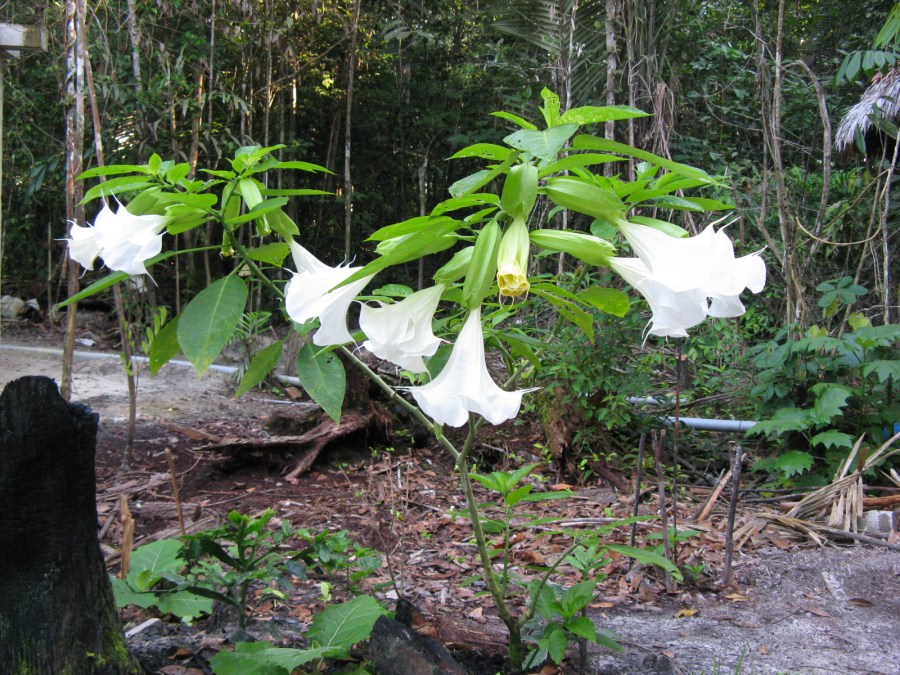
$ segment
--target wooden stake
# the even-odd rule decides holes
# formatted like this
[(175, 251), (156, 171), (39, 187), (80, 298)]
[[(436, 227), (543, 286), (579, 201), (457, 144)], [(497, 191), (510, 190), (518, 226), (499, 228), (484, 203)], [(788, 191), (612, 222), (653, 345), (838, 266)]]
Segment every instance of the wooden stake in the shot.
[(182, 535), (186, 535), (180, 492), (178, 488), (177, 477), (173, 456), (170, 449), (166, 448), (166, 454), (170, 471), (173, 495), (175, 500), (176, 508), (180, 531)]
[(732, 491), (729, 509), (726, 536), (725, 562), (723, 582), (723, 586), (727, 586), (731, 583), (732, 573), (733, 539), (734, 535), (734, 524), (736, 513), (737, 502), (739, 497), (742, 454), (742, 449), (739, 443), (729, 442), (729, 448), (731, 456), (732, 468)]
[(135, 522), (130, 512), (127, 495), (124, 494), (120, 496), (120, 519), (123, 529), (122, 535), (121, 552), (120, 578), (124, 579), (127, 577), (130, 567), (130, 559), (134, 543)]

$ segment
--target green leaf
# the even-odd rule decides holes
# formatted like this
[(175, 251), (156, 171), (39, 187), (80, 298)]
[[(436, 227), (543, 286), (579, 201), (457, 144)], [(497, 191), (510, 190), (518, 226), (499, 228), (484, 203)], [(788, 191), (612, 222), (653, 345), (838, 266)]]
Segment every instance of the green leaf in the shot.
[(301, 188), (299, 189), (261, 189), (261, 195), (269, 197), (281, 197), (304, 196), (333, 196), (335, 193), (326, 190), (316, 189)]
[(853, 437), (847, 433), (841, 432), (835, 429), (830, 429), (813, 436), (810, 440), (811, 445), (822, 445), (827, 448), (852, 448), (854, 443)]
[(577, 293), (579, 299), (601, 311), (614, 316), (623, 317), (627, 314), (630, 307), (630, 301), (627, 293), (621, 290), (596, 286), (592, 286)]
[(675, 162), (642, 150), (637, 149), (625, 144), (589, 135), (579, 135), (573, 140), (573, 149), (599, 150), (603, 152), (614, 152), (644, 160), (684, 176), (701, 179), (710, 184), (715, 182), (704, 170)]
[[(168, 573), (176, 572), (184, 566), (184, 562), (180, 556), (182, 548), (181, 542), (171, 539), (164, 539), (139, 547), (132, 552), (131, 565), (127, 580), (136, 590), (145, 591), (149, 589)], [(137, 584), (136, 580), (141, 573), (145, 573), (145, 584)]]
[(794, 407), (786, 407), (777, 409), (771, 419), (760, 421), (751, 427), (747, 432), (749, 434), (764, 434), (768, 436), (780, 434), (791, 431), (802, 431), (807, 429), (812, 422), (810, 412), (806, 410)]
[(608, 266), (610, 257), (615, 255), (616, 249), (610, 242), (590, 234), (569, 230), (538, 229), (530, 231), (529, 238), (533, 244), (544, 249), (554, 251), (562, 251), (591, 265)]
[(283, 162), (278, 162), (272, 166), (273, 168), (280, 169), (293, 169), (311, 172), (322, 172), (334, 175), (334, 172), (321, 165), (302, 161), (285, 161)]
[(519, 487), (508, 494), (504, 499), (505, 503), (510, 507), (514, 506), (530, 493), (534, 486), (525, 484)]
[(116, 576), (110, 575), (110, 580), (117, 608), (122, 608), (131, 605), (137, 606), (146, 609), (157, 603), (158, 599), (155, 593), (147, 592), (140, 592), (136, 591), (124, 580)]
[(282, 242), (272, 242), (256, 248), (248, 249), (247, 254), (250, 259), (270, 264), (276, 267), (281, 267), (285, 259), (290, 253), (290, 247), (288, 243)]
[(228, 227), (232, 227), (258, 219), (267, 214), (280, 209), (288, 203), (289, 199), (285, 196), (261, 201), (258, 205), (252, 208), (246, 213), (228, 219), (224, 222)]
[(135, 173), (151, 175), (151, 173), (146, 165), (105, 165), (86, 170), (79, 175), (75, 180), (83, 180), (99, 176), (107, 176), (128, 173)]
[(900, 360), (893, 359), (891, 360), (874, 360), (864, 364), (862, 368), (863, 375), (868, 376), (876, 374), (880, 383), (884, 383), (891, 379), (896, 382), (900, 382)]
[(217, 195), (204, 193), (200, 194), (196, 193), (176, 192), (160, 192), (159, 196), (162, 200), (187, 205), (203, 211), (208, 211), (214, 207), (218, 199)]
[(213, 600), (195, 594), (186, 590), (160, 594), (158, 605), (161, 612), (177, 616), (183, 621), (196, 619), (205, 614), (211, 614), (213, 610)]
[(177, 329), (178, 341), (186, 357), (194, 366), (199, 376), (203, 375), (228, 342), (243, 315), (248, 293), (245, 283), (237, 275), (230, 275), (211, 284), (192, 299), (182, 312)]
[(596, 641), (597, 631), (596, 627), (592, 620), (588, 617), (576, 617), (564, 623), (564, 629), (577, 636), (592, 641)]
[(530, 289), (532, 293), (548, 300), (555, 311), (581, 329), (592, 342), (594, 337), (594, 316), (581, 308), (572, 299), (578, 300), (576, 296), (552, 284), (534, 284)]
[(246, 393), (265, 379), (265, 377), (277, 367), (281, 357), (284, 340), (280, 340), (264, 348), (255, 354), (248, 366), (235, 393), (235, 398), (238, 398)]
[(180, 316), (176, 316), (158, 331), (151, 342), (149, 358), (149, 369), (151, 376), (156, 375), (164, 364), (176, 356), (180, 350), (177, 334), (177, 328)]
[(302, 386), (307, 393), (336, 423), (340, 423), (341, 411), (345, 394), (346, 376), (343, 364), (334, 352), (330, 351), (318, 353), (316, 347), (310, 343), (302, 348), (298, 354), (296, 365), (298, 378)]
[(152, 186), (154, 184), (148, 180), (146, 176), (124, 176), (126, 177), (115, 178), (99, 184), (88, 190), (85, 195), (81, 203), (85, 204), (97, 198), (116, 195), (128, 192), (135, 192)]
[(497, 112), (492, 112), (491, 115), (510, 121), (523, 129), (532, 130), (537, 130), (537, 128), (534, 124), (515, 114), (501, 111)]
[(349, 601), (338, 605), (331, 605), (314, 617), (306, 637), (320, 646), (337, 650), (345, 654), (353, 645), (368, 638), (377, 619), (387, 612), (372, 596), (360, 595)]
[(454, 244), (456, 239), (450, 235), (465, 224), (461, 222), (448, 218), (443, 220), (441, 225), (412, 233), (401, 240), (386, 253), (369, 263), (342, 282), (339, 286), (345, 285), (367, 276), (375, 274), (390, 266), (416, 259), (426, 251), (435, 252), (448, 248)]
[(513, 150), (507, 147), (491, 143), (476, 143), (460, 150), (449, 157), (449, 159), (468, 158), (475, 157), (492, 160), (501, 161), (506, 160), (513, 151)]
[(566, 648), (568, 644), (568, 640), (565, 633), (559, 625), (555, 623), (551, 623), (547, 628), (544, 637), (537, 643), (547, 651), (550, 657), (556, 664), (560, 664), (565, 657)]
[(261, 641), (250, 643), (238, 643), (234, 652), (221, 651), (209, 660), (216, 675), (287, 675), (298, 667), (311, 661), (326, 658), (335, 654), (335, 650), (324, 647), (305, 649), (297, 649), (273, 647), (270, 642)]
[(541, 131), (535, 131), (524, 129), (509, 135), (504, 140), (507, 144), (516, 149), (526, 152), (545, 161), (550, 162), (555, 160), (558, 154), (578, 128), (578, 124), (566, 124)]
[(586, 153), (576, 153), (547, 164), (540, 168), (538, 176), (542, 178), (560, 172), (612, 162), (626, 161), (622, 157), (608, 154)]
[(69, 305), (107, 289), (119, 282), (127, 279), (131, 276), (124, 272), (114, 272), (107, 276), (93, 283), (89, 286), (62, 302), (56, 305), (55, 309), (59, 310)]
[(562, 124), (571, 123), (582, 125), (637, 118), (651, 116), (636, 108), (623, 105), (615, 106), (587, 106), (570, 109), (560, 116), (557, 122)]
[(593, 598), (596, 585), (595, 580), (587, 580), (574, 585), (565, 591), (560, 600), (561, 615), (566, 619), (571, 619), (579, 612), (589, 604)]
[(819, 424), (824, 423), (841, 414), (853, 392), (848, 386), (833, 383), (821, 383), (814, 385), (811, 389), (816, 395), (816, 400), (813, 409), (813, 416)]
[(813, 458), (811, 454), (806, 452), (793, 450), (782, 454), (774, 461), (774, 467), (778, 470), (783, 473), (784, 477), (788, 478), (796, 474), (800, 474), (810, 469), (813, 464)]
[(650, 550), (637, 548), (622, 544), (606, 544), (604, 548), (610, 551), (614, 551), (647, 565), (654, 565), (668, 572), (678, 581), (683, 581), (683, 576), (679, 569), (671, 562), (664, 557)]

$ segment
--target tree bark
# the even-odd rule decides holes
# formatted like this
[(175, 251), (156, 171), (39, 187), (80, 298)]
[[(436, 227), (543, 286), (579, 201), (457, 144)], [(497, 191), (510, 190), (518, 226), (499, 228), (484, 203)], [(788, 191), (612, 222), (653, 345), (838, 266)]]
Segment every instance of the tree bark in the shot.
[[(65, 91), (67, 103), (66, 113), (66, 217), (69, 224), (84, 225), (84, 210), (81, 202), (83, 195), (83, 184), (75, 179), (82, 171), (84, 123), (84, 71), (81, 42), (84, 38), (79, 29), (84, 23), (78, 18), (85, 13), (85, 0), (67, 0), (65, 16), (66, 56), (66, 68)], [(77, 302), (67, 306), (66, 327), (60, 388), (63, 397), (68, 400), (71, 394), (72, 378), (72, 365), (74, 350), (74, 336), (76, 324)], [(67, 263), (67, 289), (69, 298), (78, 292), (80, 283), (78, 265), (68, 258)]]
[(350, 43), (348, 59), (348, 72), (345, 117), (344, 172), (344, 200), (345, 204), (344, 221), (344, 252), (345, 260), (350, 261), (352, 257), (352, 195), (353, 189), (351, 175), (351, 136), (353, 96), (355, 73), (357, 36), (360, 13), (360, 0), (354, 0), (350, 31)]
[(127, 651), (98, 541), (94, 462), (98, 416), (84, 406), (67, 404), (50, 378), (28, 376), (9, 383), (0, 396), (0, 508), (5, 516), (0, 521), (0, 657), (5, 673), (127, 674), (144, 672), (139, 662)]

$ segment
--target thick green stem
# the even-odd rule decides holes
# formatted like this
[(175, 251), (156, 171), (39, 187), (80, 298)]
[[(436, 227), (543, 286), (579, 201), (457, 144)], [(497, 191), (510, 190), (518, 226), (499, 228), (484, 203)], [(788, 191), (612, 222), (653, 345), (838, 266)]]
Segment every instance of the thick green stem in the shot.
[(465, 496), (471, 523), (483, 569), (485, 582), (496, 605), (499, 617), (507, 627), (509, 632), (509, 651), (510, 665), (514, 672), (520, 672), (524, 659), (524, 649), (521, 632), (522, 623), (512, 612), (506, 601), (504, 591), (493, 570), (490, 552), (484, 533), (477, 502), (468, 469), (468, 457), (474, 446), (476, 433), (480, 423), (470, 414), (468, 435), (456, 463)]

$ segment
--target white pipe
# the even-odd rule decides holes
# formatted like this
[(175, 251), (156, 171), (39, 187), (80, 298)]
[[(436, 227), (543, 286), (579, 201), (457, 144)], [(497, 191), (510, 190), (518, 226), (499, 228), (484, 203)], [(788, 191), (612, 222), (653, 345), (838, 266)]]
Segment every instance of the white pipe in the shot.
[[(31, 347), (16, 345), (0, 344), (0, 350), (6, 350), (56, 356), (62, 356), (62, 350), (54, 348), (38, 347)], [(75, 350), (73, 354), (73, 359), (84, 360), (95, 360), (110, 359), (121, 360), (121, 356), (117, 354), (81, 351)], [(208, 370), (224, 374), (235, 374), (239, 369), (234, 366), (212, 364)], [(275, 374), (274, 378), (283, 383), (300, 386), (299, 378)], [(193, 368), (192, 364), (186, 361), (173, 359), (165, 362), (175, 366)], [(149, 363), (149, 358), (144, 356), (133, 356), (132, 361), (144, 364)]]
[[(690, 428), (704, 431), (745, 432), (755, 425), (758, 421), (748, 420), (735, 420), (689, 417), (679, 417), (678, 422)], [(671, 406), (675, 403), (668, 399), (662, 399), (654, 397), (629, 397), (625, 400), (631, 403), (636, 404), (667, 406)], [(661, 420), (669, 426), (674, 426), (677, 419), (673, 416), (667, 416)]]

